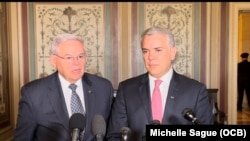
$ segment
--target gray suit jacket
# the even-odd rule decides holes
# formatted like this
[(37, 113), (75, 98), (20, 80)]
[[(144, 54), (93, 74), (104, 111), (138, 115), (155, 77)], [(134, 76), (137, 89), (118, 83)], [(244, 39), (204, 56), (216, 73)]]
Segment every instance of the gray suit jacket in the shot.
[[(18, 115), (16, 128), (14, 134), (14, 140), (17, 141), (37, 141), (35, 140), (44, 141), (69, 141), (71, 138), (69, 128), (69, 118), (63, 94), (62, 90), (58, 76), (58, 72), (56, 72), (51, 75), (47, 77), (30, 82), (22, 87), (21, 90), (22, 97), (19, 103), (19, 111)], [(95, 115), (102, 115), (107, 123), (111, 108), (113, 96), (113, 88), (111, 82), (106, 79), (89, 74), (85, 73), (82, 79), (86, 109), (86, 123), (84, 139), (86, 141), (90, 141), (94, 140), (94, 136), (91, 131), (91, 124), (92, 120)]]
[[(146, 73), (137, 77), (126, 80), (120, 83), (118, 89), (117, 94), (112, 111), (109, 125), (108, 129), (107, 138), (110, 141), (116, 141), (120, 140), (120, 131), (122, 127), (128, 127), (132, 130), (131, 141), (141, 141), (146, 131), (146, 125), (152, 123), (151, 103), (149, 85), (149, 81), (148, 74)], [(175, 124), (184, 125), (193, 124), (192, 122), (185, 119), (182, 113), (185, 108), (191, 108), (194, 112), (197, 118), (204, 124), (213, 124), (213, 119), (212, 110), (209, 101), (207, 91), (205, 85), (193, 79), (188, 78), (182, 75), (178, 74), (174, 70), (173, 76), (170, 83), (168, 95), (165, 107), (164, 115), (163, 119), (162, 124)]]

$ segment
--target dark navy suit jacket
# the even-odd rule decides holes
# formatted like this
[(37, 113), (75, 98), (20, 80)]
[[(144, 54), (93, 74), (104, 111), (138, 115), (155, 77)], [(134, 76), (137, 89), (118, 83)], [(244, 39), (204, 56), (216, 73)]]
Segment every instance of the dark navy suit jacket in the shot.
[[(110, 141), (120, 141), (120, 132), (122, 127), (129, 127), (131, 130), (131, 141), (141, 141), (146, 131), (146, 125), (152, 122), (151, 104), (148, 73), (146, 73), (137, 77), (126, 80), (120, 83), (118, 89), (111, 115), (111, 117), (108, 129), (107, 138)], [(178, 74), (174, 70), (173, 76), (170, 83), (169, 90), (165, 107), (164, 116), (161, 124), (169, 124), (187, 125), (193, 124), (192, 122), (185, 119), (182, 113), (185, 108), (191, 108), (194, 112), (197, 118), (204, 124), (214, 124), (213, 119), (212, 110), (209, 101), (207, 91), (205, 85), (193, 79), (191, 79), (182, 75)]]
[[(22, 97), (19, 103), (19, 111), (17, 119), (17, 123), (16, 128), (14, 134), (14, 141), (70, 141), (71, 139), (69, 128), (69, 118), (63, 94), (62, 90), (58, 76), (58, 72), (56, 72), (51, 75), (47, 77), (30, 82), (21, 88), (21, 93)], [(106, 79), (89, 74), (85, 73), (82, 79), (86, 109), (86, 125), (85, 130), (84, 141), (90, 141), (95, 140), (94, 136), (91, 131), (91, 124), (92, 120), (95, 115), (102, 115), (107, 123), (111, 109), (112, 102), (113, 96), (113, 88), (111, 82)]]

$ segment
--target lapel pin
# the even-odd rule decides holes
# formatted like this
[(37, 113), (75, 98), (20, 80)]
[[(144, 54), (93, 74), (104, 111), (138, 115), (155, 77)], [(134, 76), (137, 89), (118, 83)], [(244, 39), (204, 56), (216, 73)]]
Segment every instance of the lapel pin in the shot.
[(174, 96), (170, 96), (171, 100), (172, 99), (176, 98)]
[(91, 91), (90, 89), (88, 92), (89, 94), (93, 92)]

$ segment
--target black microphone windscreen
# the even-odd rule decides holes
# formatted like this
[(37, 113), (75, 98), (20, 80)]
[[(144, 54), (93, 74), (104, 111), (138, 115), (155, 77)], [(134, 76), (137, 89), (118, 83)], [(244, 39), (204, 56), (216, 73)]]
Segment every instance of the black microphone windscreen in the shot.
[(131, 129), (127, 127), (122, 127), (121, 130), (121, 141), (129, 141), (130, 139), (129, 140), (131, 133)]
[(69, 126), (70, 130), (77, 128), (77, 129), (84, 130), (86, 124), (86, 120), (84, 115), (80, 113), (77, 113), (73, 114), (70, 118), (69, 122)]
[(154, 120), (149, 124), (152, 125), (160, 125), (160, 121), (158, 120)]
[(195, 116), (194, 111), (193, 113), (192, 109), (188, 108), (185, 108), (183, 111), (183, 115), (185, 119), (192, 121)]
[(130, 128), (126, 127), (122, 127), (121, 130), (122, 133), (130, 134), (131, 132)]
[(106, 131), (106, 123), (103, 117), (104, 116), (99, 115), (95, 115), (92, 121), (92, 131), (94, 135), (105, 135)]

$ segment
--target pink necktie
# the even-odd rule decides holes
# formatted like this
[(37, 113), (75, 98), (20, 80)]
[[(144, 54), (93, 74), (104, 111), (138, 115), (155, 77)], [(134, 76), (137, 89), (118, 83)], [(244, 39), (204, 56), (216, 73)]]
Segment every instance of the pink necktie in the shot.
[(152, 108), (153, 120), (159, 120), (161, 123), (162, 119), (162, 100), (160, 91), (159, 86), (162, 82), (162, 80), (155, 80), (155, 87), (153, 91), (152, 100)]

